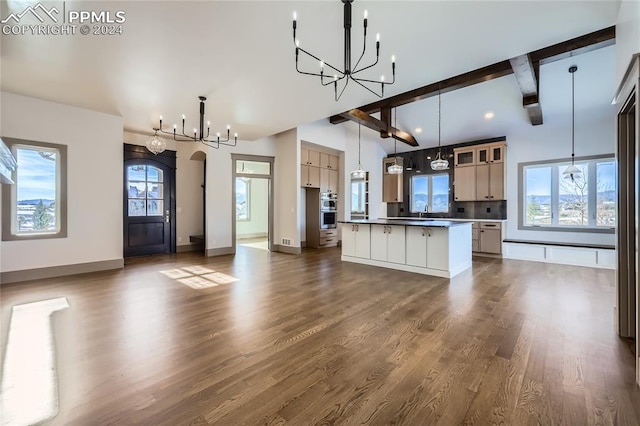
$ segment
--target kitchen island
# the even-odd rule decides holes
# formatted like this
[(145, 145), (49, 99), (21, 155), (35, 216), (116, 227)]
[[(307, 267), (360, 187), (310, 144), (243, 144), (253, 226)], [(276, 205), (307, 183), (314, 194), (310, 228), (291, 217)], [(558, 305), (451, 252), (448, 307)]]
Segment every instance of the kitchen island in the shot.
[(342, 222), (342, 260), (346, 261), (441, 277), (450, 278), (471, 267), (471, 256), (472, 222), (467, 222), (440, 220), (416, 220), (380, 219), (378, 220), (348, 220)]

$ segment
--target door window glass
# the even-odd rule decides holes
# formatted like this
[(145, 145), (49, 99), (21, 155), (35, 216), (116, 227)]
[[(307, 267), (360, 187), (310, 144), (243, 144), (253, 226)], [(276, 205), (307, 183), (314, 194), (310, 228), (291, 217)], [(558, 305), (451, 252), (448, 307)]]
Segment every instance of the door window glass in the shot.
[(162, 216), (164, 208), (163, 201), (164, 196), (163, 171), (157, 167), (142, 165), (132, 165), (127, 168), (128, 194), (128, 216)]

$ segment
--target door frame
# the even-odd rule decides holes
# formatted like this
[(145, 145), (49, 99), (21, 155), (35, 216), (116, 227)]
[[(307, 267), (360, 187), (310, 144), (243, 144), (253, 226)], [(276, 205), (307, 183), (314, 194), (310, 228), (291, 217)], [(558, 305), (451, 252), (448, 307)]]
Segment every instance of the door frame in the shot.
[[(616, 306), (617, 312), (615, 316), (616, 325), (618, 334), (622, 336), (628, 335), (630, 325), (635, 321), (635, 345), (636, 383), (640, 386), (640, 337), (638, 333), (640, 329), (640, 287), (638, 277), (640, 262), (639, 246), (640, 242), (638, 233), (640, 206), (640, 171), (638, 167), (640, 159), (640, 109), (637, 105), (640, 101), (640, 52), (632, 56), (624, 76), (616, 92), (614, 103), (618, 105), (617, 126), (617, 133), (618, 159), (620, 164), (633, 165), (633, 170), (628, 167), (619, 167), (619, 182), (625, 181), (628, 185), (625, 192), (632, 193), (633, 199), (627, 200), (627, 205), (619, 205), (618, 220), (628, 225), (626, 231), (629, 240), (626, 245), (621, 247), (619, 236), (617, 242), (618, 268), (616, 274)], [(625, 264), (635, 266), (635, 275), (631, 276), (623, 270)], [(632, 305), (628, 299), (633, 293), (631, 288), (635, 286), (635, 312), (631, 312)], [(619, 223), (617, 229), (618, 233), (624, 232)], [(631, 102), (635, 102), (635, 111), (633, 108)], [(634, 141), (633, 148), (628, 142)], [(628, 204), (632, 200), (633, 206)]]
[(161, 153), (156, 155), (150, 152), (143, 146), (127, 144), (124, 144), (123, 167), (123, 183), (122, 187), (123, 191), (123, 204), (122, 209), (123, 219), (123, 236), (122, 249), (124, 255), (126, 230), (124, 227), (126, 220), (128, 206), (127, 201), (127, 194), (125, 187), (127, 180), (127, 169), (126, 164), (127, 160), (144, 160), (158, 163), (169, 167), (170, 173), (168, 177), (170, 181), (170, 203), (169, 207), (170, 213), (170, 253), (176, 253), (176, 158), (176, 151), (166, 150)]
[[(274, 182), (273, 178), (274, 174), (274, 167), (275, 157), (269, 156), (264, 156), (240, 154), (231, 154), (232, 178), (231, 182), (232, 202), (231, 208), (232, 228), (232, 253), (236, 254), (236, 194), (235, 187), (236, 177), (243, 177), (266, 179), (268, 180), (268, 247), (270, 252), (274, 251)], [(252, 173), (236, 173), (236, 161), (247, 161), (266, 162), (270, 163), (270, 171), (269, 175)]]

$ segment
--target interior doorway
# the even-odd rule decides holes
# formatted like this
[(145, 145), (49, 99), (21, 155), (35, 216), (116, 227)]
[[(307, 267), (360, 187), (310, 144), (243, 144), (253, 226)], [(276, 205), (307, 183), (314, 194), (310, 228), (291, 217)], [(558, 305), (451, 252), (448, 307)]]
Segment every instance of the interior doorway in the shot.
[(273, 166), (273, 157), (254, 156), (234, 154), (232, 158), (232, 192), (233, 196), (232, 211), (232, 224), (233, 253), (238, 245), (252, 248), (273, 251), (273, 188), (272, 184)]
[(194, 216), (198, 216), (200, 218), (198, 226), (195, 226), (195, 220), (189, 234), (190, 250), (206, 252), (206, 165), (206, 153), (202, 151), (196, 151), (191, 155), (190, 160), (196, 162), (194, 166), (200, 170), (200, 174), (197, 181), (199, 183), (201, 194), (197, 200), (193, 200), (191, 207), (194, 211)]

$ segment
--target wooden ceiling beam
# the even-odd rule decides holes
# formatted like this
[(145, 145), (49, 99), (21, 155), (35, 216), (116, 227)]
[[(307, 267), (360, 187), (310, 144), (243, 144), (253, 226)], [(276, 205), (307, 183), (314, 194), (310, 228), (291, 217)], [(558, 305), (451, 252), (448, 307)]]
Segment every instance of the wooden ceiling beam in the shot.
[(358, 109), (353, 109), (343, 113), (345, 119), (359, 123), (366, 127), (376, 131), (382, 135), (384, 133), (388, 137), (392, 137), (397, 140), (407, 144), (413, 147), (417, 147), (418, 144), (414, 136), (407, 132), (397, 129), (378, 119)]
[(535, 126), (543, 124), (543, 120), (541, 106), (539, 100), (539, 62), (533, 63), (529, 54), (515, 57), (509, 60), (518, 84), (523, 96), (523, 107), (527, 110), (531, 124)]
[[(400, 94), (365, 105), (357, 108), (367, 114), (372, 114), (380, 111), (384, 108), (392, 108), (425, 99), (432, 96), (436, 96), (440, 90), (444, 93), (505, 76), (513, 73), (510, 61), (506, 60), (465, 73)], [(528, 53), (532, 63), (544, 64), (567, 57), (615, 44), (615, 27), (613, 26)], [(329, 117), (329, 121), (333, 124), (338, 124), (352, 119), (342, 113)], [(528, 105), (535, 105), (534, 101)]]

